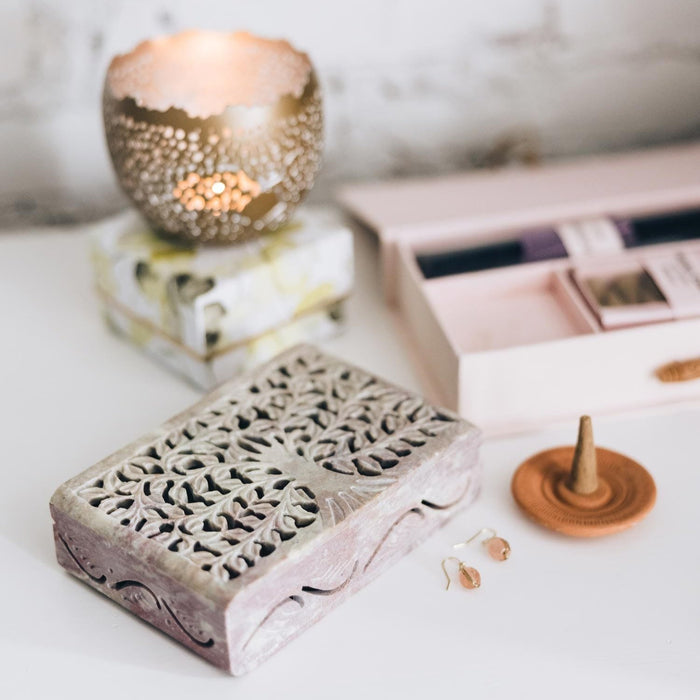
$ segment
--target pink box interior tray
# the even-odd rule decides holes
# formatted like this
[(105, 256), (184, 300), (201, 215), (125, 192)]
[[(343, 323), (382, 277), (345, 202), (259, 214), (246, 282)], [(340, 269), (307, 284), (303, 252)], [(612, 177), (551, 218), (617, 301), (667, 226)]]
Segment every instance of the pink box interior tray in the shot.
[[(381, 242), (386, 291), (431, 398), (479, 423), (487, 433), (505, 433), (536, 428), (586, 412), (597, 414), (631, 410), (700, 399), (700, 381), (661, 382), (656, 371), (666, 363), (700, 356), (700, 316), (614, 329), (605, 328), (576, 285), (573, 272), (582, 265), (606, 269), (644, 262), (646, 254), (669, 255), (700, 252), (700, 239), (609, 251), (585, 258), (565, 257), (503, 267), (431, 277), (425, 275), (417, 259), (422, 255), (512, 238), (522, 231), (563, 222), (601, 216), (633, 217), (700, 207), (700, 146), (681, 147), (577, 161), (530, 170), (468, 174), (441, 179), (345, 187), (340, 198), (352, 214), (376, 230)], [(424, 207), (416, 206), (419, 191)]]

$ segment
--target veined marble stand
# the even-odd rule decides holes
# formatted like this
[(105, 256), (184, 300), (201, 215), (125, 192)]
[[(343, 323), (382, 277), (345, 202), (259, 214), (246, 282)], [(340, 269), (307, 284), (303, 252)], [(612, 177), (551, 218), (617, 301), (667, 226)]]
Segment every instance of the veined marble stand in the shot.
[(300, 209), (289, 223), (275, 231), (238, 245), (204, 246), (163, 238), (155, 234), (134, 211), (94, 227), (91, 240), (96, 287), (105, 316), (113, 330), (161, 364), (206, 391), (301, 342), (316, 343), (338, 334), (344, 327), (344, 305), (353, 288), (353, 236), (332, 208), (307, 206)]

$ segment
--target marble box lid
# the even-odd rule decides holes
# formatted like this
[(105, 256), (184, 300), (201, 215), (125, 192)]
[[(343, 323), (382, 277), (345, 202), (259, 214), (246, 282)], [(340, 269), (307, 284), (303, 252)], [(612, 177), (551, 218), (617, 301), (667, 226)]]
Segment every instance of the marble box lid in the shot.
[(224, 353), (231, 348), (338, 303), (350, 294), (353, 282), (353, 239), (337, 212), (329, 207), (301, 207), (289, 224), (256, 239), (236, 245), (199, 246), (157, 236), (134, 211), (97, 227), (92, 234), (92, 256), (98, 292), (106, 302), (199, 356)]

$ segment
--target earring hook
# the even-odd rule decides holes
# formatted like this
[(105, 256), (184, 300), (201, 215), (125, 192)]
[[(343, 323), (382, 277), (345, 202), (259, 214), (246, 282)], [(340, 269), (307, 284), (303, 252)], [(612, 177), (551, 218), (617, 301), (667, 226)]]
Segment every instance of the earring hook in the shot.
[(476, 539), (482, 535), (487, 534), (491, 537), (495, 537), (497, 533), (493, 528), (482, 528), (471, 537), (463, 542), (458, 543), (452, 546), (455, 550), (466, 546)]
[(459, 562), (458, 558), (454, 556), (450, 556), (442, 560), (442, 568), (447, 580), (446, 591), (450, 589), (451, 580), (449, 574), (446, 567), (446, 562), (452, 560)]

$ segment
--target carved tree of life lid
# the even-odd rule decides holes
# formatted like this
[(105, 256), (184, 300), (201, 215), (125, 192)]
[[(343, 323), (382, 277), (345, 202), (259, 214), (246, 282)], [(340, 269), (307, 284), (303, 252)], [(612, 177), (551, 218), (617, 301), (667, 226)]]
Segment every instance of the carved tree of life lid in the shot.
[(618, 532), (631, 526), (647, 515), (655, 503), (656, 491), (654, 480), (644, 467), (624, 455), (594, 445), (591, 418), (587, 416), (581, 416), (577, 445), (550, 449), (532, 456), (518, 467), (512, 481), (512, 493), (519, 506), (532, 520), (550, 529), (566, 534), (581, 537), (590, 537)]

